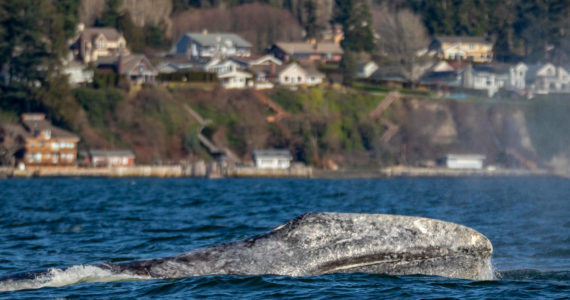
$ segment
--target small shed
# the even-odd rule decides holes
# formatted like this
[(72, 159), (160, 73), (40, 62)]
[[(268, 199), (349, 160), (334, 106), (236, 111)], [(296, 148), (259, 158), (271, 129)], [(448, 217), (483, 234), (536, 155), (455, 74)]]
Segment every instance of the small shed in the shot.
[(487, 158), (483, 155), (477, 154), (449, 154), (444, 157), (445, 166), (450, 169), (471, 169), (478, 170), (483, 169), (483, 161)]
[(91, 166), (96, 167), (120, 167), (133, 166), (135, 162), (135, 156), (133, 152), (129, 150), (90, 150), (88, 154), (88, 159)]
[(264, 150), (255, 150), (253, 153), (253, 158), (256, 168), (269, 169), (286, 169), (290, 167), (292, 159), (292, 155), (290, 154), (289, 150), (283, 149), (266, 149)]

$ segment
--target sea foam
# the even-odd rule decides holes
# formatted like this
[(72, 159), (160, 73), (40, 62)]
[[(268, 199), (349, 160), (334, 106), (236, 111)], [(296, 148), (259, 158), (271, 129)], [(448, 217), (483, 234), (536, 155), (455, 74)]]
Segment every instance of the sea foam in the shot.
[(57, 287), (88, 282), (106, 282), (117, 281), (140, 280), (150, 279), (150, 277), (140, 276), (127, 273), (114, 273), (108, 270), (96, 266), (82, 265), (78, 265), (63, 269), (52, 268), (32, 279), (11, 279), (3, 281), (0, 281), (0, 292), (21, 290), (28, 289), (37, 289), (45, 287)]

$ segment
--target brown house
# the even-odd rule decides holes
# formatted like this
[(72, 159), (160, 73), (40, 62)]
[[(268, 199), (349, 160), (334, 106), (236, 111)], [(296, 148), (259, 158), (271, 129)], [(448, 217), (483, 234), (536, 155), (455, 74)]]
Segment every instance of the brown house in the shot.
[(327, 63), (325, 62), (338, 63), (342, 59), (343, 51), (341, 47), (334, 43), (317, 43), (295, 42), (279, 42), (272, 46), (272, 48), (268, 51), (283, 62), (288, 62), (293, 58), (300, 62), (316, 62)]
[(52, 125), (49, 121), (45, 119), (45, 115), (40, 113), (22, 114), (22, 124), (25, 130), (23, 132), (25, 143), (25, 153), (22, 161), (28, 166), (70, 166), (75, 165), (77, 154), (77, 144), (79, 140), (78, 136), (72, 133)]

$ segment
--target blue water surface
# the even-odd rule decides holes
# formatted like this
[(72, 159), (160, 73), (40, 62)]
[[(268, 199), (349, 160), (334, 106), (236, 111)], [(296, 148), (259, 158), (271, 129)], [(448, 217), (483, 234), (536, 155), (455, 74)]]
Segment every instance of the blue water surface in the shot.
[(215, 244), (236, 240), (270, 230), (303, 213), (317, 211), (399, 214), (435, 218), (472, 227), (487, 236), (494, 246), (493, 262), (499, 279), (491, 281), (473, 281), (427, 276), (397, 276), (365, 274), (336, 274), (306, 277), (268, 276), (209, 276), (169, 280), (125, 281), (101, 283), (84, 283), (61, 287), (0, 293), (0, 298), (12, 299), (95, 298), (180, 298), (290, 298), (305, 299), (409, 297), (418, 298), (564, 298), (570, 296), (570, 179), (539, 177), (507, 178), (474, 178), (331, 179), (140, 179), (0, 179), (0, 275), (46, 268), (161, 257)]

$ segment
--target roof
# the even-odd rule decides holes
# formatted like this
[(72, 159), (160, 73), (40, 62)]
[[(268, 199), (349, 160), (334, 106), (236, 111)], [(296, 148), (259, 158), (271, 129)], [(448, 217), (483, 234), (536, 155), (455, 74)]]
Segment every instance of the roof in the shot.
[(477, 72), (484, 72), (496, 74), (508, 74), (510, 70), (510, 68), (515, 65), (503, 64), (476, 64), (474, 65), (473, 66), (473, 70)]
[(114, 28), (106, 27), (96, 28), (98, 27), (92, 27), (90, 28), (86, 28), (82, 31), (81, 35), (82, 39), (92, 40), (101, 33), (107, 40), (118, 40), (123, 35)]
[[(102, 56), (98, 57), (98, 59), (95, 63), (97, 67), (110, 67), (108, 66), (116, 67), (118, 71), (122, 74), (128, 73), (136, 67), (140, 62), (145, 62), (152, 73), (157, 73), (156, 69), (150, 62), (145, 55), (139, 54), (134, 54), (130, 55), (120, 55)], [(120, 60), (120, 66), (118, 64)]]
[(309, 53), (324, 54), (330, 54), (328, 53), (337, 54), (343, 54), (343, 50), (339, 45), (332, 43), (321, 43), (313, 44), (302, 42), (279, 42), (275, 44), (275, 45), (284, 51), (289, 54)]
[(215, 46), (222, 42), (231, 41), (231, 43), (237, 47), (243, 47), (245, 48), (252, 47), (252, 44), (242, 38), (236, 34), (232, 33), (205, 33), (192, 32), (190, 33), (186, 33), (185, 35), (203, 46)]
[(93, 157), (97, 156), (98, 157), (115, 157), (119, 156), (122, 157), (135, 158), (135, 157), (134, 153), (130, 150), (109, 150), (95, 149), (89, 151), (89, 154)]
[(470, 159), (483, 160), (487, 157), (485, 155), (477, 154), (447, 154), (446, 157), (448, 159)]
[(493, 42), (487, 40), (485, 37), (479, 36), (437, 36), (433, 39), (440, 41), (442, 43), (482, 43), (489, 44)]
[(145, 62), (150, 72), (155, 73), (157, 73), (157, 71), (148, 60), (145, 55), (124, 55), (126, 56), (121, 56), (119, 70), (121, 74), (127, 73), (131, 71), (138, 65), (142, 62)]
[(22, 122), (25, 127), (30, 134), (28, 137), (34, 136), (34, 131), (39, 130), (50, 130), (52, 138), (58, 138), (75, 139), (79, 140), (78, 136), (68, 131), (52, 125), (50, 121), (44, 120), (24, 120)]
[(285, 157), (292, 160), (292, 156), (289, 150), (283, 149), (263, 149), (261, 150), (254, 150), (253, 152), (253, 156), (256, 157)]

